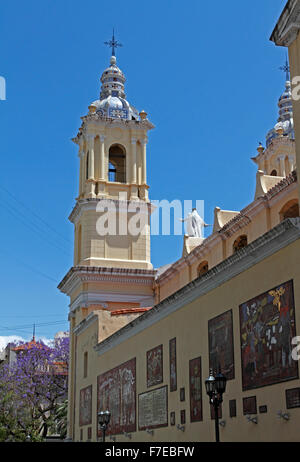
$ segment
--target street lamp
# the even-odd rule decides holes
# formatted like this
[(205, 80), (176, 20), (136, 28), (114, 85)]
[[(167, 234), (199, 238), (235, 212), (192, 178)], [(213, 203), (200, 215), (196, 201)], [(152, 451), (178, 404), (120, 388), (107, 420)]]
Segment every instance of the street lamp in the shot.
[(212, 369), (210, 369), (210, 373), (209, 377), (205, 381), (205, 386), (207, 394), (209, 397), (209, 401), (211, 405), (213, 405), (215, 417), (215, 428), (216, 442), (220, 442), (219, 435), (219, 417), (218, 413), (219, 407), (223, 400), (223, 393), (225, 392), (227, 379), (221, 372), (219, 367), (219, 372), (214, 378)]
[(105, 442), (105, 433), (110, 421), (111, 414), (109, 410), (105, 410), (107, 411), (100, 411), (98, 414), (98, 423), (101, 429), (102, 433), (102, 442)]

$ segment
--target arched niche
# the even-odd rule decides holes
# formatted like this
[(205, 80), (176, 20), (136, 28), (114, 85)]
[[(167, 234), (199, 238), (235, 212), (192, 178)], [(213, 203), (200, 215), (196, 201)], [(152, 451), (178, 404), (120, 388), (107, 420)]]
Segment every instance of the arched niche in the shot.
[(246, 247), (248, 243), (247, 236), (248, 235), (244, 235), (246, 234), (240, 236), (236, 239), (235, 240), (233, 244), (233, 253), (237, 252), (239, 250), (244, 247)]
[(291, 199), (282, 207), (279, 213), (280, 219), (281, 222), (287, 218), (292, 218), (299, 217), (299, 204), (297, 199)]

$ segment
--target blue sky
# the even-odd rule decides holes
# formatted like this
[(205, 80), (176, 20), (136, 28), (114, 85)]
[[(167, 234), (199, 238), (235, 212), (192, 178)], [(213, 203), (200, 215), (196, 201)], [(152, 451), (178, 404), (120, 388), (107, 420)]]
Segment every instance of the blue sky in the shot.
[[(101, 74), (109, 62), (110, 50), (102, 44), (111, 37), (113, 27), (123, 47), (117, 50), (117, 63), (127, 77), (126, 88), (127, 99), (140, 110), (145, 109), (156, 128), (149, 134), (148, 155), (148, 179), (151, 199), (205, 200), (205, 221), (212, 224), (214, 206), (238, 211), (253, 199), (256, 167), (250, 159), (255, 153), (259, 140), (264, 144), (266, 132), (275, 124), (277, 117), (277, 101), (284, 87), (284, 74), (278, 69), (285, 61), (285, 49), (277, 47), (268, 40), (286, 0), (253, 0), (247, 3), (236, 0), (208, 2), (203, 0), (141, 2), (136, 0), (107, 2), (92, 0), (29, 0), (25, 2), (12, 0), (0, 4), (0, 75), (6, 79), (7, 101), (0, 101), (1, 134), (0, 205), (1, 238), (0, 242), (1, 280), (0, 337), (14, 334), (29, 338), (35, 321), (37, 336), (50, 338), (59, 330), (67, 330), (68, 298), (57, 290), (57, 284), (72, 265), (73, 243), (73, 228), (67, 217), (74, 206), (78, 188), (78, 166), (77, 147), (69, 140), (75, 135), (89, 104), (99, 96)], [(182, 236), (154, 236), (152, 240), (152, 263), (157, 267), (180, 258), (182, 249)]]

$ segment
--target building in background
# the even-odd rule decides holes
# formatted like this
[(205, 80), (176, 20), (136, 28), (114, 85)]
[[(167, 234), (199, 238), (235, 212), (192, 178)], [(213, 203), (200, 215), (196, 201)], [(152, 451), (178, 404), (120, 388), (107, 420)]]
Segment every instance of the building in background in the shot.
[[(110, 199), (109, 207), (116, 211), (121, 228), (131, 218), (123, 212), (128, 206), (145, 205), (151, 212), (146, 177), (146, 154), (147, 132), (154, 127), (148, 120), (145, 111), (138, 112), (126, 99), (124, 91), (125, 76), (116, 63), (113, 37), (113, 52), (109, 66), (102, 74), (100, 99), (91, 104), (74, 141), (79, 147), (80, 169), (79, 194), (70, 218), (75, 228), (74, 265), (59, 285), (59, 289), (70, 297), (70, 334), (71, 356), (69, 375), (69, 422), (68, 437), (75, 441), (96, 441), (100, 434), (97, 425), (97, 411), (109, 409), (112, 415), (108, 435), (117, 441), (142, 441), (214, 441), (214, 422), (204, 385), (210, 367), (216, 369), (220, 366), (228, 381), (220, 418), (222, 424), (220, 431), (222, 441), (300, 441), (296, 423), (300, 416), (300, 382), (297, 356), (292, 354), (300, 320), (300, 283), (299, 270), (300, 244), (299, 192), (296, 167), (300, 160), (300, 109), (292, 97), (293, 87), (287, 70), (285, 86), (278, 103), (279, 117), (275, 126), (266, 135), (265, 148), (261, 143), (252, 159), (258, 167), (253, 201), (240, 211), (215, 209), (213, 232), (206, 239), (184, 235), (182, 258), (157, 270), (152, 268), (150, 257), (150, 234), (148, 217), (143, 235), (100, 236), (97, 232), (97, 221), (106, 212), (99, 209), (104, 200)], [(291, 32), (289, 47), (292, 77), (300, 74), (300, 48), (297, 44), (300, 21), (300, 1), (289, 1), (272, 36), (278, 45), (286, 29)]]

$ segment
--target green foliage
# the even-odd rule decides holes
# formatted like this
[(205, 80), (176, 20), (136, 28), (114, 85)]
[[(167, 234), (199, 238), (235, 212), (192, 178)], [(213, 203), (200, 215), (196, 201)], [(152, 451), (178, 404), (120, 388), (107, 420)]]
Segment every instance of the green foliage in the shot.
[(58, 406), (57, 406), (55, 414), (56, 427), (58, 432), (59, 433), (61, 438), (64, 439), (67, 435), (67, 418), (68, 404), (68, 400), (66, 399), (63, 403)]

